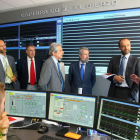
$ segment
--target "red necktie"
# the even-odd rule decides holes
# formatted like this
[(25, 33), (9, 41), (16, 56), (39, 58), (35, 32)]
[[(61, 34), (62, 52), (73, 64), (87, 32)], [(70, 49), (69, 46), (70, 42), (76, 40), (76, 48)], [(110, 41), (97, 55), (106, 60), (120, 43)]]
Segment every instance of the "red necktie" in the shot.
[(33, 60), (31, 58), (31, 62), (30, 73), (30, 84), (33, 85), (34, 85), (36, 80), (35, 77), (35, 73)]

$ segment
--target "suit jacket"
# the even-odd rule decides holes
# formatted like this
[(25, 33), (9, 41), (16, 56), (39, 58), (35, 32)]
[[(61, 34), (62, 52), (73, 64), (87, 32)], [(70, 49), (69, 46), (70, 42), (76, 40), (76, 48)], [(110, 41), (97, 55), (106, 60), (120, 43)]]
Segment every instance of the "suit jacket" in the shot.
[[(20, 88), (23, 89), (27, 89), (28, 79), (29, 75), (28, 74), (28, 70), (27, 55), (26, 57), (17, 61), (17, 67), (18, 79), (20, 83)], [(40, 77), (40, 75), (41, 69), (43, 64), (43, 60), (42, 60), (38, 58), (34, 57), (35, 61), (36, 76), (36, 79), (37, 85)]]
[(41, 72), (39, 82), (39, 89), (45, 91), (57, 91), (62, 92), (62, 88), (61, 79), (59, 73), (59, 72), (54, 61), (52, 57), (50, 57), (44, 62)]
[[(130, 75), (132, 74), (136, 74), (139, 78), (140, 76), (140, 60), (138, 58), (131, 55), (130, 55), (127, 63), (125, 75), (125, 79), (127, 84), (131, 90), (131, 92), (132, 98), (136, 100), (136, 94), (138, 93), (139, 87), (136, 83), (131, 80)], [(117, 56), (113, 57), (110, 61), (107, 72), (110, 73), (118, 75), (116, 74), (118, 74), (120, 62), (121, 56)], [(115, 78), (114, 77), (110, 78), (110, 80), (111, 82), (108, 94), (109, 97), (114, 97), (114, 93), (116, 84), (113, 80)]]
[(82, 93), (85, 94), (93, 95), (92, 94), (92, 89), (96, 81), (95, 66), (94, 64), (89, 62), (87, 63), (86, 64), (85, 72), (84, 75), (83, 80), (81, 80), (80, 71), (79, 65), (79, 61), (75, 62), (70, 65), (69, 72), (69, 83), (71, 87), (71, 92), (74, 93), (78, 93), (78, 88), (82, 88), (83, 89)]
[[(14, 57), (7, 55), (6, 55), (10, 66), (13, 72), (13, 75), (17, 77), (17, 73), (15, 65), (15, 61)], [(6, 77), (5, 73), (1, 60), (0, 61), (0, 82), (5, 83), (5, 75)], [(13, 84), (13, 88), (15, 84), (14, 83), (14, 82), (12, 82)]]

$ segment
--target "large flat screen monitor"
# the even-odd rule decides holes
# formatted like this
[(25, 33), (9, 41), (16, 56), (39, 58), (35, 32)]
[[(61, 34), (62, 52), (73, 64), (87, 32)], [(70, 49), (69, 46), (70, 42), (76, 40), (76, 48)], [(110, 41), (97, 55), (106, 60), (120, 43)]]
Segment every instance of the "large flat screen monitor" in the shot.
[(110, 135), (111, 137), (115, 137), (119, 139), (136, 140), (140, 139), (140, 104), (138, 103), (121, 100), (107, 97), (102, 97), (101, 95), (100, 100), (100, 104), (98, 112), (97, 127), (97, 131)]
[(96, 108), (97, 106), (97, 97), (95, 96), (84, 95), (64, 93), (54, 92), (50, 92), (49, 95), (49, 102), (48, 100), (49, 106), (48, 119), (54, 121), (56, 121), (62, 123), (66, 123), (70, 124), (70, 128), (71, 126), (75, 126), (79, 127), (79, 126), (87, 128), (94, 128)]
[[(47, 96), (46, 92), (36, 91), (31, 91), (25, 90), (27, 91), (19, 90), (5, 90), (6, 99), (5, 104), (5, 110), (9, 116), (14, 116), (25, 117), (26, 119), (25, 121), (29, 119), (29, 121), (33, 118), (46, 118), (46, 113), (47, 113), (46, 109), (47, 101)], [(27, 123), (29, 122), (24, 122)]]

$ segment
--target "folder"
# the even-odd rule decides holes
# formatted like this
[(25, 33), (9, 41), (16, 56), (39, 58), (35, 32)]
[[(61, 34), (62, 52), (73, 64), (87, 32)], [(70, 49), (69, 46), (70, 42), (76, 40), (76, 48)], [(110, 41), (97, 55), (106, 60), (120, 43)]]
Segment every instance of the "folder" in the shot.
[(10, 66), (11, 65), (7, 65), (6, 72), (6, 74), (9, 78), (10, 76), (10, 80), (12, 78), (13, 74), (12, 70)]

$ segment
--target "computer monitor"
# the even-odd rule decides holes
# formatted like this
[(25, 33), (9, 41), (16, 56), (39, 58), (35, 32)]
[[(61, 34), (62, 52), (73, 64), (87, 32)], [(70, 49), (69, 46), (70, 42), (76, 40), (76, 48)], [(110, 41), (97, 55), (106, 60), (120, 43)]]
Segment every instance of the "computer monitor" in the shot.
[(97, 104), (97, 98), (96, 96), (84, 95), (77, 94), (73, 94), (58, 92), (50, 92), (49, 95), (49, 99), (48, 104), (49, 102), (48, 120), (55, 121), (57, 122), (70, 124), (70, 131), (72, 132), (76, 132), (77, 128), (78, 127), (82, 127), (94, 129), (95, 120), (95, 116)]
[(115, 137), (119, 139), (137, 140), (140, 139), (140, 104), (138, 103), (122, 100), (114, 98), (105, 97), (101, 96), (99, 100), (100, 100), (98, 111), (97, 127), (97, 131), (110, 135), (111, 137)]
[(47, 96), (46, 92), (37, 91), (21, 90), (5, 90), (6, 101), (5, 102), (5, 110), (9, 116), (23, 117), (25, 118), (24, 123), (27, 124), (31, 123), (32, 118), (39, 118), (43, 119), (46, 118), (47, 114), (46, 116), (47, 110), (46, 111), (47, 100)]

